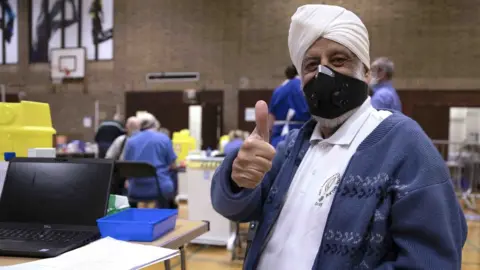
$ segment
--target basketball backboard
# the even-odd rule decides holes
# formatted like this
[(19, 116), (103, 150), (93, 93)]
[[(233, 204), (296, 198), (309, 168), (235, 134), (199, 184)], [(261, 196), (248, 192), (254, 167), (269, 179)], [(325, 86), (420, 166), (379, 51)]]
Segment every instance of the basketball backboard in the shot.
[(81, 79), (85, 77), (85, 72), (86, 52), (85, 48), (57, 48), (50, 51), (51, 55), (50, 56), (51, 61), (50, 65), (51, 71), (51, 76), (52, 80), (75, 79)]

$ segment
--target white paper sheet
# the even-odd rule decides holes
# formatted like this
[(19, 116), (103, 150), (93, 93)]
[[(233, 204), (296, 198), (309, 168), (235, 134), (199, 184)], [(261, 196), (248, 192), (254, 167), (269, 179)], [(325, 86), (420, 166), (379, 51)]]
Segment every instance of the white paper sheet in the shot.
[(84, 117), (83, 120), (83, 126), (86, 128), (91, 128), (92, 126), (92, 118), (90, 117)]
[(131, 243), (117, 240), (107, 237), (92, 243), (88, 245), (69, 252), (54, 258), (40, 260), (36, 261), (7, 267), (6, 269), (19, 270), (29, 269), (48, 270), (69, 270), (73, 269), (78, 270), (113, 269), (138, 269), (148, 265), (170, 259), (179, 255), (179, 251), (175, 250), (152, 246)]

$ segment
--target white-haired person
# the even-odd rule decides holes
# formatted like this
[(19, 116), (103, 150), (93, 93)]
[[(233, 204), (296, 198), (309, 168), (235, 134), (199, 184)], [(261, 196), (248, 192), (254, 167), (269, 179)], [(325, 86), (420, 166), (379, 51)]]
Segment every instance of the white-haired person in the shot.
[(125, 125), (126, 132), (127, 133), (118, 137), (117, 137), (109, 148), (107, 152), (105, 157), (108, 159), (122, 160), (124, 159), (125, 145), (128, 138), (132, 136), (139, 131), (140, 131), (140, 122), (138, 118), (134, 116), (128, 118)]
[(242, 222), (259, 221), (244, 264), (244, 269), (330, 269), (334, 270), (357, 269), (461, 269), (462, 248), (466, 240), (467, 230), (465, 218), (456, 197), (445, 162), (429, 139), (416, 122), (396, 111), (373, 109), (368, 93), (368, 80), (370, 63), (368, 31), (358, 16), (342, 7), (325, 5), (306, 5), (298, 8), (291, 20), (288, 43), (291, 58), (301, 77), (303, 91), (313, 118), (301, 128), (291, 131), (284, 142), (275, 149), (269, 144), (268, 106), (263, 100), (256, 103), (256, 128), (237, 152), (227, 155), (213, 177), (211, 189), (212, 205), (221, 214), (231, 220)]
[(229, 141), (224, 147), (224, 154), (228, 154), (232, 152), (238, 151), (239, 147), (240, 148), (244, 141), (246, 137), (244, 132), (240, 130), (233, 130), (229, 132), (229, 136), (230, 140)]
[(402, 106), (399, 95), (393, 86), (392, 81), (394, 73), (394, 63), (389, 59), (385, 57), (380, 57), (372, 63), (370, 78), (370, 85), (372, 89), (372, 93), (371, 102), (373, 107), (377, 109), (385, 109), (396, 110), (400, 112), (402, 111)]
[(170, 208), (174, 207), (173, 202), (175, 194), (175, 187), (171, 175), (171, 170), (175, 168), (175, 162), (177, 157), (174, 151), (172, 142), (168, 136), (158, 131), (160, 125), (157, 119), (149, 113), (143, 113), (138, 116), (140, 123), (141, 131), (129, 138), (125, 147), (125, 160), (129, 161), (146, 162), (152, 164), (156, 169), (158, 182), (162, 194), (158, 194), (157, 182), (155, 184), (155, 177), (143, 178), (134, 178), (128, 179), (128, 197), (133, 207), (149, 207)]
[[(125, 125), (126, 134), (117, 137), (108, 149), (106, 153), (105, 158), (109, 159), (120, 160), (124, 160), (125, 152), (125, 146), (128, 139), (135, 134), (140, 131), (140, 123), (137, 117), (133, 116), (128, 118)], [(127, 180), (123, 177), (118, 176), (116, 180), (118, 184), (118, 188), (122, 194), (125, 193), (128, 184)]]

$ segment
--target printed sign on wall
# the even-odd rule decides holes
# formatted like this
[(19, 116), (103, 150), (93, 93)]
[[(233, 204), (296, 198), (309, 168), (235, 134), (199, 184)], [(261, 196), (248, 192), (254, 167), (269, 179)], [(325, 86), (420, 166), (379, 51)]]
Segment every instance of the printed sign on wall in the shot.
[(30, 62), (48, 62), (50, 49), (61, 48), (84, 47), (86, 48), (88, 60), (109, 60), (113, 59), (113, 10), (114, 0), (30, 0)]
[(16, 64), (18, 61), (18, 22), (17, 18), (18, 4), (18, 0), (0, 0), (0, 7), (1, 11), (0, 18), (0, 29), (1, 33), (0, 50), (0, 64)]

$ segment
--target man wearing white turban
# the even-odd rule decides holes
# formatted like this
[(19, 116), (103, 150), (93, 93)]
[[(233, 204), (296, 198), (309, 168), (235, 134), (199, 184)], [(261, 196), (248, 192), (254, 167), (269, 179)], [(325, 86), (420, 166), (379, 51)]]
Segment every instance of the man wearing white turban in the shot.
[(342, 269), (460, 269), (462, 248), (466, 240), (467, 228), (464, 216), (456, 198), (444, 160), (416, 122), (398, 112), (374, 109), (368, 96), (369, 56), (369, 42), (367, 29), (355, 14), (341, 7), (324, 5), (306, 5), (298, 8), (291, 21), (288, 43), (292, 61), (301, 75), (303, 91), (313, 118), (300, 129), (291, 131), (284, 142), (275, 149), (269, 144), (268, 109), (264, 101), (256, 103), (256, 128), (237, 152), (227, 155), (213, 177), (211, 191), (212, 203), (217, 212), (234, 221), (245, 222), (257, 221), (251, 225), (253, 237), (245, 262), (244, 269)]

